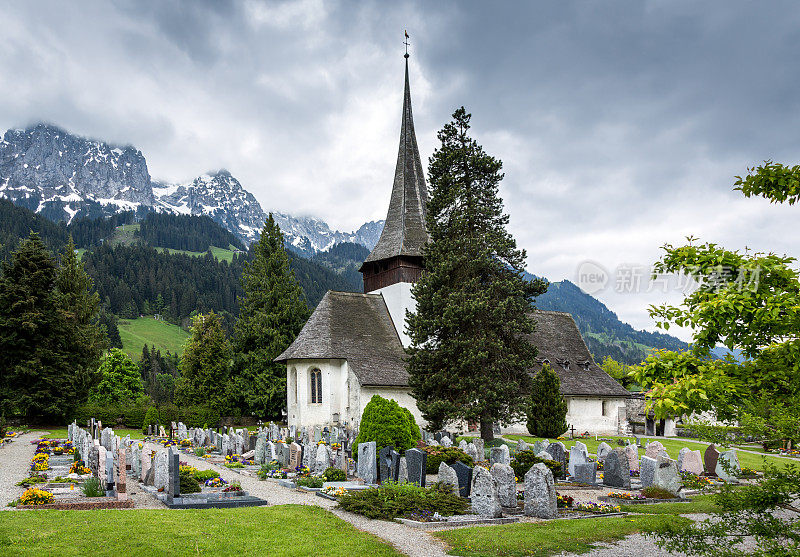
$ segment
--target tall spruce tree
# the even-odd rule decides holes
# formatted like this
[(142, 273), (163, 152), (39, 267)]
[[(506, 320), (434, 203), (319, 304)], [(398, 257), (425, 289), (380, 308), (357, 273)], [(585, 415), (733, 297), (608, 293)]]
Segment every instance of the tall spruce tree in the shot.
[(428, 174), (432, 194), (427, 209), (427, 225), (432, 239), (424, 250), (425, 272), (412, 290), (417, 302), (417, 313), (407, 315), (408, 330), (412, 340), (408, 367), (413, 394), (426, 419), (435, 426), (457, 418), (480, 422), (482, 439), (492, 440), (494, 422), (508, 422), (522, 417), (529, 398), (531, 380), (527, 370), (533, 367), (536, 350), (523, 336), (533, 331), (534, 324), (529, 317), (533, 298), (547, 290), (544, 282), (530, 282), (523, 278), (525, 251), (517, 249), (515, 239), (507, 232), (508, 216), (504, 214), (498, 188), (503, 177), (501, 161), (487, 154), (468, 134), (470, 116), (463, 107), (455, 111), (453, 118), (438, 134), (441, 145), (430, 158)]
[(86, 282), (78, 263), (65, 254), (62, 271), (58, 269), (54, 259), (37, 234), (32, 233), (3, 265), (0, 281), (0, 410), (7, 415), (18, 415), (32, 421), (59, 420), (70, 414), (74, 407), (87, 399), (102, 347), (102, 332), (93, 324), (96, 317), (96, 299), (91, 293), (91, 282)]
[(226, 388), (229, 379), (231, 354), (229, 342), (225, 336), (220, 318), (216, 313), (197, 315), (193, 320), (191, 337), (187, 340), (181, 360), (181, 368), (182, 376), (176, 388), (176, 396), (181, 404), (193, 404), (207, 406), (221, 413), (227, 409)]
[(568, 426), (566, 422), (567, 405), (560, 391), (560, 382), (557, 373), (546, 363), (533, 379), (530, 402), (527, 412), (527, 429), (533, 436), (547, 438), (557, 438), (568, 430)]
[(280, 229), (270, 213), (266, 221), (259, 240), (252, 248), (253, 260), (245, 264), (242, 279), (243, 297), (239, 298), (240, 315), (234, 330), (234, 364), (230, 387), (231, 403), (243, 413), (266, 418), (279, 418), (286, 403), (286, 375), (285, 366), (273, 362), (293, 341), (308, 318), (309, 310), (303, 293), (291, 268)]

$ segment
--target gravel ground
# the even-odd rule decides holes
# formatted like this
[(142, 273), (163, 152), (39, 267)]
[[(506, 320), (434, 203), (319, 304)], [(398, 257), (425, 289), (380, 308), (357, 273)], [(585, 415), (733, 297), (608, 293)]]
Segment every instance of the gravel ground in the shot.
[(16, 483), (27, 477), (31, 459), (36, 449), (29, 441), (37, 438), (42, 432), (30, 432), (17, 437), (9, 444), (0, 449), (0, 510), (13, 510), (6, 505), (16, 499), (24, 492), (23, 488), (16, 486)]
[(220, 472), (221, 477), (227, 481), (238, 481), (249, 494), (266, 499), (269, 505), (295, 504), (314, 505), (323, 507), (360, 530), (370, 533), (388, 542), (399, 551), (409, 556), (430, 557), (446, 557), (446, 545), (426, 532), (397, 523), (379, 520), (372, 520), (359, 515), (335, 509), (336, 502), (318, 497), (312, 493), (306, 493), (289, 489), (270, 481), (263, 481), (234, 472), (222, 466), (214, 465), (203, 459), (181, 453), (180, 459), (199, 469), (213, 469)]

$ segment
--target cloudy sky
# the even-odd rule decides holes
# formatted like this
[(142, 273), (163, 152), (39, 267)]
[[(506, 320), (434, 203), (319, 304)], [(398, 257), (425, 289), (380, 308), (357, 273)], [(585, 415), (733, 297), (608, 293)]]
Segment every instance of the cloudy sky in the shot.
[(610, 286), (596, 295), (635, 327), (653, 329), (646, 307), (663, 299), (680, 300), (678, 292), (627, 293), (614, 291), (616, 269), (652, 265), (665, 242), (678, 243), (689, 234), (736, 249), (750, 248), (800, 256), (797, 228), (800, 210), (742, 198), (731, 189), (734, 176), (766, 158), (796, 164), (800, 156), (800, 7), (794, 2), (503, 2), (349, 2), (304, 0), (297, 2), (15, 2), (0, 6), (0, 128), (20, 127), (44, 119), (75, 133), (139, 147), (145, 155), (153, 178), (184, 182), (205, 171), (227, 167), (266, 209), (320, 217), (344, 231), (385, 216), (395, 164), (402, 96), (403, 29), (411, 34), (411, 82), (416, 126), (422, 157), (428, 159), (436, 145), (436, 132), (462, 104), (473, 114), (473, 134), (488, 152), (504, 160), (506, 176), (501, 191), (511, 218), (511, 231), (528, 253), (528, 270), (553, 280), (574, 279), (581, 262), (594, 261), (610, 272)]

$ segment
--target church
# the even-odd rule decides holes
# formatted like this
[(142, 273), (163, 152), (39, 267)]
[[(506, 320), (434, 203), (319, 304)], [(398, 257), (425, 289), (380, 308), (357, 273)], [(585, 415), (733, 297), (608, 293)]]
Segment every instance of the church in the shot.
[[(429, 239), (426, 224), (426, 208), (428, 193), (414, 130), (408, 70), (408, 58), (405, 54), (405, 83), (399, 148), (389, 207), (381, 237), (359, 270), (363, 274), (364, 293), (328, 291), (293, 343), (275, 361), (285, 363), (287, 368), (287, 413), (289, 426), (342, 425), (357, 427), (365, 406), (375, 394), (394, 400), (411, 412), (422, 428), (425, 423), (409, 388), (404, 352), (410, 341), (405, 331), (405, 310), (416, 311), (411, 289), (423, 271), (422, 248)], [(536, 371), (548, 363), (560, 376), (562, 393), (568, 405), (567, 423), (573, 425), (576, 432), (616, 434), (626, 425), (625, 408), (630, 393), (594, 363), (571, 314), (536, 310), (532, 316), (537, 326), (530, 340), (539, 350)], [(527, 433), (524, 422), (501, 429), (503, 433)]]

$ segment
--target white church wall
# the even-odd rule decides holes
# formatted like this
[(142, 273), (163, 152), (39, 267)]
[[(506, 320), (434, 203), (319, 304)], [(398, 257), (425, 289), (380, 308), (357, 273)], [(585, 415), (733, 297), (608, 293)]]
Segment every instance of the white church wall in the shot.
[[(330, 424), (334, 412), (342, 416), (346, 408), (343, 408), (343, 401), (347, 402), (347, 367), (345, 361), (340, 359), (326, 359), (322, 360), (291, 360), (287, 362), (287, 394), (288, 424), (299, 427)], [(320, 370), (322, 381), (322, 398), (320, 403), (312, 403), (311, 388), (311, 372), (315, 370)]]
[(377, 290), (372, 293), (376, 294), (380, 293), (383, 297), (404, 349), (410, 346), (411, 340), (409, 336), (405, 333), (405, 316), (406, 310), (416, 312), (416, 303), (411, 293), (412, 283), (400, 282)]
[[(569, 426), (574, 426), (576, 435), (587, 431), (591, 434), (616, 435), (618, 431), (618, 408), (625, 408), (625, 399), (606, 399), (583, 397), (564, 397), (568, 406), (566, 421)], [(501, 434), (528, 434), (526, 421), (520, 421), (501, 428)]]

